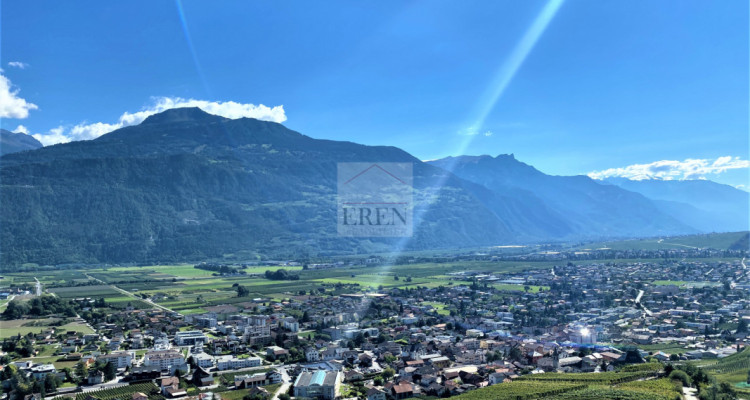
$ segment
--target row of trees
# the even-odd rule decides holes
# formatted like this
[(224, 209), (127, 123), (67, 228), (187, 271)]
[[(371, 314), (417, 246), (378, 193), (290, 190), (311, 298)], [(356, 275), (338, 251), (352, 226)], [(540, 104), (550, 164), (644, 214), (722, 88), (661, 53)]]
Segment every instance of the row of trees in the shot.
[(42, 295), (44, 296), (35, 297), (27, 302), (15, 300), (11, 300), (2, 314), (3, 319), (18, 319), (27, 316), (35, 317), (40, 316), (52, 315), (70, 317), (76, 316), (77, 311), (80, 307), (73, 301), (65, 300), (55, 296), (49, 295)]
[(284, 269), (279, 269), (275, 271), (267, 270), (265, 271), (265, 275), (266, 279), (273, 280), (299, 280), (299, 275), (290, 273), (290, 272)]
[(219, 274), (246, 274), (246, 271), (242, 270), (247, 268), (242, 266), (242, 269), (237, 268), (222, 264), (204, 263), (194, 266), (194, 268), (199, 269), (215, 272)]

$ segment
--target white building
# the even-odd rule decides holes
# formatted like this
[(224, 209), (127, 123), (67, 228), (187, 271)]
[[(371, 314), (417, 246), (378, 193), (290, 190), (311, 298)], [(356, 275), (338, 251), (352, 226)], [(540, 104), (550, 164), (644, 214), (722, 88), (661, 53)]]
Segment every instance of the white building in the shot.
[(177, 370), (187, 371), (187, 366), (184, 358), (181, 353), (175, 350), (161, 350), (157, 351), (150, 351), (145, 354), (144, 358), (143, 365), (148, 366), (158, 367), (163, 371), (168, 371), (172, 373)]
[(38, 380), (43, 380), (46, 376), (46, 375), (51, 373), (54, 374), (56, 370), (53, 364), (40, 364), (32, 366), (30, 369), (31, 374)]
[(299, 330), (299, 324), (294, 318), (288, 317), (283, 320), (282, 323), (283, 328), (290, 330), (292, 332), (298, 332)]
[(214, 357), (205, 353), (206, 352), (200, 352), (191, 356), (194, 363), (198, 366), (202, 368), (210, 368), (214, 366)]
[(228, 370), (237, 369), (260, 366), (262, 364), (262, 360), (258, 357), (239, 358), (232, 356), (228, 355), (226, 356), (220, 356), (216, 358), (216, 366), (218, 370)]
[(467, 329), (466, 332), (466, 336), (469, 337), (482, 337), (485, 335), (484, 334), (481, 330), (477, 329)]
[(177, 332), (174, 339), (176, 344), (179, 346), (190, 346), (195, 345), (199, 343), (204, 343), (208, 342), (208, 339), (201, 331), (194, 330), (190, 331)]
[(305, 357), (308, 362), (313, 362), (320, 361), (320, 352), (316, 349), (312, 347), (308, 347), (305, 351)]
[(134, 358), (134, 352), (126, 351), (119, 351), (108, 354), (101, 355), (97, 357), (97, 361), (103, 360), (103, 361), (111, 363), (119, 369), (124, 368), (131, 366)]

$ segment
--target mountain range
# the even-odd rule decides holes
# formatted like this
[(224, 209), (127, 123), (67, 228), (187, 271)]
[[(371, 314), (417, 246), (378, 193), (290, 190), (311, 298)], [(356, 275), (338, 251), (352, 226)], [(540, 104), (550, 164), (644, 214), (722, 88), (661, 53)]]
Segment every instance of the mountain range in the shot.
[(0, 129), (0, 156), (7, 154), (23, 151), (37, 149), (43, 146), (38, 140), (31, 136), (20, 132), (12, 132), (4, 129)]
[[(164, 262), (229, 257), (246, 259), (259, 256), (304, 258), (316, 255), (359, 254), (387, 251), (469, 247), (534, 242), (685, 234), (711, 230), (747, 230), (747, 217), (737, 222), (730, 209), (721, 219), (710, 222), (717, 209), (729, 204), (737, 210), (747, 206), (747, 193), (718, 183), (676, 190), (615, 181), (599, 182), (584, 176), (549, 176), (517, 160), (511, 155), (448, 158), (424, 163), (401, 149), (311, 138), (276, 123), (247, 118), (229, 119), (206, 113), (198, 108), (170, 109), (148, 118), (138, 125), (122, 128), (92, 140), (67, 143), (5, 155), (0, 160), (0, 261), (3, 265), (117, 262)], [(409, 238), (354, 238), (337, 236), (336, 224), (337, 164), (343, 162), (400, 162), (413, 164), (415, 235)], [(701, 218), (690, 218), (693, 208), (702, 212)]]

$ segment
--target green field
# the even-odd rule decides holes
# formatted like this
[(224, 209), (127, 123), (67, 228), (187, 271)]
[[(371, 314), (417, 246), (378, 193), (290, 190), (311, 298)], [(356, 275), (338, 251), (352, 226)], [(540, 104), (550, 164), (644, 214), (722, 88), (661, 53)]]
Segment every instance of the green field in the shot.
[(76, 394), (75, 400), (85, 400), (88, 396), (93, 396), (98, 399), (103, 400), (127, 399), (132, 398), (132, 394), (139, 392), (146, 394), (150, 400), (164, 399), (160, 394), (158, 387), (152, 383), (140, 383), (121, 387), (94, 391)]
[(421, 305), (429, 305), (433, 307), (437, 312), (438, 314), (443, 315), (450, 315), (450, 311), (446, 309), (446, 305), (444, 303), (436, 302), (422, 302)]
[[(393, 265), (360, 265), (318, 270), (314, 269), (304, 270), (300, 267), (252, 266), (243, 270), (248, 275), (226, 276), (214, 276), (213, 272), (195, 268), (192, 264), (88, 268), (45, 271), (41, 273), (34, 272), (6, 273), (0, 285), (34, 282), (35, 277), (41, 281), (45, 291), (67, 299), (86, 297), (104, 299), (109, 306), (115, 309), (123, 309), (129, 304), (138, 309), (151, 309), (151, 305), (143, 301), (141, 297), (148, 298), (163, 307), (186, 314), (202, 313), (214, 306), (226, 304), (252, 303), (256, 298), (263, 302), (280, 300), (304, 293), (325, 292), (337, 295), (351, 293), (373, 292), (398, 288), (407, 288), (470, 285), (471, 281), (462, 276), (450, 275), (457, 272), (493, 273), (510, 277), (522, 271), (533, 269), (548, 269), (559, 262), (551, 261), (449, 261), (437, 263), (413, 263)], [(281, 268), (300, 276), (299, 280), (269, 280), (264, 277), (265, 270), (277, 270)], [(501, 291), (523, 291), (525, 285), (497, 284), (491, 285)], [(248, 297), (238, 298), (234, 284), (243, 286), (249, 290)], [(528, 290), (535, 292), (548, 287), (531, 285)], [(444, 308), (438, 308), (438, 313), (445, 314), (449, 311)]]
[(653, 285), (673, 285), (680, 286), (684, 285), (688, 283), (687, 281), (667, 280), (657, 280), (652, 282)]
[(732, 232), (728, 233), (718, 233), (657, 238), (598, 242), (585, 244), (577, 248), (584, 250), (589, 250), (605, 248), (615, 250), (652, 250), (675, 249), (702, 248), (727, 249), (745, 236), (748, 232)]
[[(525, 285), (509, 284), (492, 284), (492, 286), (499, 290), (514, 291), (525, 291)], [(549, 287), (545, 286), (540, 286), (528, 285), (529, 289), (529, 292), (533, 293), (537, 293), (540, 289), (549, 290)]]
[(691, 288), (714, 287), (721, 286), (721, 282), (711, 282), (703, 281), (699, 282), (691, 281), (664, 280), (663, 280), (657, 280), (652, 282), (653, 285), (674, 285), (678, 286), (682, 288)]
[(750, 390), (746, 386), (741, 384), (746, 383), (750, 366), (750, 348), (746, 348), (740, 352), (721, 359), (709, 365), (702, 366), (703, 369), (720, 382), (726, 382), (732, 384), (736, 390), (746, 396), (750, 396)]
[(458, 400), (515, 400), (538, 399), (563, 393), (585, 389), (587, 385), (569, 382), (557, 382), (525, 381), (516, 380), (512, 382), (499, 384), (471, 391), (454, 398)]
[[(29, 333), (39, 333), (50, 326), (57, 319), (53, 318), (48, 319), (34, 320), (23, 319), (21, 320), (0, 320), (0, 339), (18, 335), (18, 334), (25, 335)], [(53, 327), (58, 331), (75, 331), (85, 333), (93, 333), (93, 330), (87, 326), (83, 324), (73, 322), (64, 325)], [(38, 324), (40, 326), (31, 326), (32, 323)]]
[[(240, 400), (249, 393), (249, 389), (242, 389), (240, 390), (232, 390), (221, 392), (219, 393), (222, 399), (231, 400)], [(271, 384), (264, 387), (269, 393), (272, 397), (280, 388), (282, 384)]]
[(499, 399), (526, 400), (537, 399), (560, 400), (599, 400), (604, 399), (627, 400), (672, 400), (681, 398), (681, 386), (667, 379), (638, 380), (654, 375), (655, 371), (641, 371), (639, 372), (611, 372), (595, 374), (562, 374), (550, 373), (531, 375), (525, 375), (511, 382), (498, 384), (472, 391), (456, 397), (461, 400), (482, 400)]
[(46, 363), (52, 363), (57, 369), (68, 368), (74, 368), (78, 361), (64, 361), (64, 358), (60, 356), (47, 356), (49, 357), (45, 357), (23, 358), (18, 361), (32, 361), (35, 363), (45, 364)]
[(643, 350), (656, 353), (656, 352), (661, 351), (667, 354), (673, 354), (684, 353), (689, 350), (682, 345), (678, 343), (654, 343), (656, 344), (639, 345), (638, 347)]

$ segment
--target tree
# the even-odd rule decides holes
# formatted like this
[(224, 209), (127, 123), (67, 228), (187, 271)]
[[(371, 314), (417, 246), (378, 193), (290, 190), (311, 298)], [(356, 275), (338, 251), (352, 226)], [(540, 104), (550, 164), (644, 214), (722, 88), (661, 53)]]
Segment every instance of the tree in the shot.
[(60, 385), (62, 383), (60, 378), (55, 374), (46, 374), (44, 380), (44, 384), (43, 386), (46, 392), (49, 393), (55, 392)]
[(86, 364), (82, 361), (79, 361), (75, 366), (75, 372), (77, 379), (78, 383), (79, 383), (83, 382), (86, 378), (88, 373), (88, 368)]
[(21, 302), (16, 300), (11, 300), (2, 314), (3, 318), (8, 319), (18, 319), (22, 317), (29, 312), (29, 308), (27, 304)]
[(117, 373), (117, 369), (115, 365), (111, 362), (107, 362), (103, 367), (101, 371), (104, 373), (105, 380), (108, 381), (115, 379)]
[(275, 271), (267, 270), (265, 271), (265, 275), (266, 279), (273, 280), (299, 280), (299, 275), (289, 273), (286, 269), (279, 269)]
[(744, 332), (748, 332), (748, 321), (741, 317), (736, 331), (737, 333)]
[(365, 339), (364, 335), (360, 332), (355, 336), (354, 341), (355, 346), (358, 347), (362, 345), (364, 343)]
[(388, 338), (385, 334), (381, 332), (378, 336), (376, 340), (376, 344), (377, 342), (378, 344), (386, 342), (388, 339)]
[(522, 357), (522, 353), (520, 349), (517, 347), (513, 347), (509, 352), (508, 358), (514, 361), (520, 361)]
[(683, 371), (679, 370), (674, 370), (669, 374), (669, 378), (673, 380), (677, 380), (681, 382), (683, 386), (688, 387), (691, 385), (691, 380), (687, 373)]
[(385, 368), (381, 374), (382, 378), (385, 380), (387, 380), (391, 378), (395, 375), (395, 370), (389, 367), (387, 368)]
[(249, 296), (249, 290), (245, 287), (241, 285), (237, 285), (236, 289), (238, 298), (239, 297), (245, 297)]

